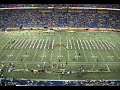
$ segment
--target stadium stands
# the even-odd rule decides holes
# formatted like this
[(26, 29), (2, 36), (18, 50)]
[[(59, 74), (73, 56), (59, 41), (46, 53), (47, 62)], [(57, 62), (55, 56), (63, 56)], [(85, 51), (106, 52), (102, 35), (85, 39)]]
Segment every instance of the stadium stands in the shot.
[(120, 8), (120, 5), (118, 4), (1, 4), (0, 6), (1, 8), (5, 8), (18, 7), (87, 7), (100, 8)]
[(36, 9), (34, 10), (1, 10), (0, 13), (1, 20), (0, 21), (0, 28), (6, 27), (18, 27), (22, 25), (24, 26), (22, 27), (68, 27), (66, 26), (72, 27), (89, 28), (118, 28), (119, 30), (120, 26), (120, 22), (119, 17), (120, 19), (119, 12), (120, 11), (106, 11), (88, 10), (80, 10), (80, 12), (65, 12), (59, 11), (51, 12), (53, 11), (47, 12), (40, 12), (40, 10)]
[(58, 81), (60, 80), (56, 81), (58, 80), (54, 81), (55, 80), (51, 81), (45, 80), (47, 81), (43, 80), (45, 81), (37, 80), (33, 80), (25, 79), (21, 80), (23, 79), (17, 79), (7, 78), (5, 79), (1, 78), (0, 81), (0, 86), (120, 86), (120, 81), (118, 80), (75, 80), (77, 81), (71, 80), (64, 80)]

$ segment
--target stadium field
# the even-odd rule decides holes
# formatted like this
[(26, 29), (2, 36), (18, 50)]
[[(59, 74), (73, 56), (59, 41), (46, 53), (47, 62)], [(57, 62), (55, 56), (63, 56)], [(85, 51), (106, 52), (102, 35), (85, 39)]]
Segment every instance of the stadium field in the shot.
[(106, 31), (102, 32), (98, 31), (94, 32), (82, 31), (63, 31), (39, 30), (27, 30), (23, 31), (18, 31), (0, 32), (0, 64), (2, 68), (3, 66), (3, 75), (6, 77), (33, 79), (40, 79), (61, 80), (78, 80), (89, 79), (96, 80), (100, 79), (111, 80), (116, 80), (120, 79), (120, 33), (118, 32), (110, 32)]

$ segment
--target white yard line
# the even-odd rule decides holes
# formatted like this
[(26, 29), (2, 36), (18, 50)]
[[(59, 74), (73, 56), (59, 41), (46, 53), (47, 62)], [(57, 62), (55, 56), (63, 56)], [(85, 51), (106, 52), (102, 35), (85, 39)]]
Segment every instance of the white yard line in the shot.
[[(37, 49), (33, 57), (32, 62), (33, 62), (38, 51), (38, 49)], [(42, 40), (40, 38), (39, 42)], [(38, 44), (39, 44), (40, 43), (38, 43)], [(38, 48), (38, 45), (37, 46)]]
[(86, 40), (85, 40), (87, 43), (89, 47), (90, 50), (91, 48), (90, 43)]
[(41, 40), (41, 39), (40, 39), (36, 48), (37, 50), (40, 44)]
[(31, 40), (31, 38), (27, 44), (26, 43), (25, 50), (29, 44)]
[(34, 45), (34, 40), (33, 38), (31, 45), (30, 43), (29, 50), (32, 46), (33, 43)]
[(93, 64), (93, 66), (91, 70), (89, 71), (93, 71), (93, 70), (95, 66), (95, 64)]
[[(52, 56), (53, 56), (53, 50), (51, 50), (51, 57), (50, 57), (50, 62), (52, 61)], [(55, 36), (54, 35), (53, 42), (52, 42), (52, 48), (54, 44), (54, 41), (55, 41)], [(53, 48), (52, 49), (53, 49)]]
[[(114, 49), (113, 51), (120, 60), (120, 58), (118, 54), (114, 52)], [(120, 49), (116, 46), (118, 49), (119, 51)], [(113, 42), (110, 43), (113, 44)], [(113, 48), (112, 45), (111, 47)], [(115, 48), (115, 44), (114, 46)], [(109, 40), (110, 40), (110, 39), (109, 38)], [(107, 41), (107, 43), (108, 43), (108, 42)], [(110, 44), (109, 43), (109, 45), (110, 45)]]
[(25, 68), (28, 69), (26, 63), (25, 64)]
[(45, 55), (44, 56), (45, 52), (45, 48), (48, 40), (48, 37), (47, 39), (44, 46), (44, 50), (42, 55), (41, 62), (42, 62)]
[[(4, 47), (8, 44), (8, 42), (12, 40), (10, 40), (7, 42), (5, 44), (0, 51), (1, 52)], [(6, 49), (5, 51), (7, 51)]]
[(37, 40), (35, 40), (35, 43), (34, 43), (32, 48), (34, 49), (35, 45), (36, 44)]
[[(12, 50), (11, 54), (9, 55), (12, 55), (13, 54), (15, 50)], [(8, 57), (6, 61), (10, 60), (9, 59), (9, 57)], [(21, 42), (22, 44), (25, 39)], [(19, 48), (21, 45), (20, 43)], [(15, 60), (14, 59), (14, 61), (15, 61)]]
[(20, 45), (18, 44), (23, 40), (21, 39), (20, 39), (15, 46), (14, 49), (18, 46), (16, 45)]
[(1, 42), (1, 38), (4, 42), (4, 39), (2, 39), (3, 37), (4, 35), (5, 37), (4, 33), (3, 33), (0, 39)]
[[(69, 62), (69, 64), (70, 64), (73, 65), (71, 64), (78, 65), (87, 65), (96, 64), (96, 62)], [(97, 64), (102, 65), (108, 64), (111, 65), (116, 64), (114, 65), (118, 64), (119, 66), (120, 62), (102, 62)], [(34, 64), (43, 63), (45, 62), (41, 62), (37, 61), (35, 62), (27, 62), (27, 64)], [(4, 61), (9, 63), (10, 62), (15, 62), (13, 61)], [(16, 64), (18, 62), (19, 63), (22, 61), (16, 61)], [(61, 62), (65, 64), (67, 62)], [(57, 62), (52, 62), (55, 63), (59, 63)], [(1, 60), (0, 62), (2, 62)]]
[(6, 49), (4, 53), (2, 53), (2, 56), (1, 54), (0, 59), (7, 51)]
[[(70, 60), (69, 55), (70, 57), (69, 52), (69, 48), (68, 48), (67, 48), (68, 60), (69, 62)], [(66, 35), (67, 47), (68, 47), (68, 40)]]
[(50, 46), (50, 40), (52, 39), (49, 39), (48, 48), (49, 50)]
[[(110, 56), (108, 52), (106, 50), (105, 48), (105, 50), (108, 56)], [(103, 47), (104, 47), (103, 43), (101, 42), (100, 42)], [(110, 58), (113, 62), (113, 59), (111, 57)]]
[(85, 44), (84, 40), (82, 40), (85, 48), (87, 49), (86, 46), (86, 42)]
[(78, 45), (78, 49), (80, 49), (80, 48), (77, 38), (76, 41)]
[(108, 65), (106, 64), (108, 71), (111, 72), (111, 71)]
[(74, 46), (75, 50), (76, 48), (74, 38), (73, 36), (72, 38)]
[[(30, 48), (34, 41), (34, 40), (33, 38), (31, 45), (28, 47)], [(24, 62), (26, 60), (26, 56), (23, 60)], [(27, 53), (31, 50), (29, 49), (28, 49)], [(30, 41), (29, 42), (32, 40), (30, 38)], [(30, 43), (28, 43), (28, 44), (29, 44)]]
[(13, 43), (10, 47), (10, 50), (18, 41), (18, 39), (17, 39), (14, 44)]
[(7, 51), (6, 49), (5, 52), (1, 55), (0, 59)]
[(59, 53), (59, 59), (61, 56), (61, 34), (60, 36), (60, 42)]
[[(86, 62), (88, 61), (85, 54), (84, 50), (82, 50), (85, 58)], [(79, 40), (79, 36), (78, 38), (81, 45), (83, 49), (84, 48), (80, 39)]]
[(21, 48), (22, 50), (25, 45), (27, 41), (26, 39), (24, 43)]
[(100, 47), (102, 49), (103, 49), (99, 42), (98, 41), (97, 39), (96, 41)]
[[(78, 62), (78, 57), (77, 52), (75, 49), (76, 58), (77, 56), (77, 60)], [(73, 38), (74, 48), (76, 49), (74, 40), (74, 36)]]
[(20, 47), (23, 43), (25, 40), (24, 38), (17, 48), (21, 48)]
[(70, 38), (69, 41), (71, 48), (72, 50), (72, 44)]
[[(95, 62), (96, 62), (96, 60), (94, 56), (95, 56), (92, 51), (91, 49), (90, 51), (93, 57)], [(93, 44), (91, 40), (90, 39), (91, 42), (89, 43)], [(95, 46), (94, 45), (94, 47), (95, 47)]]
[(105, 41), (102, 40), (105, 45), (106, 45), (109, 50), (110, 50), (109, 46), (108, 45)]

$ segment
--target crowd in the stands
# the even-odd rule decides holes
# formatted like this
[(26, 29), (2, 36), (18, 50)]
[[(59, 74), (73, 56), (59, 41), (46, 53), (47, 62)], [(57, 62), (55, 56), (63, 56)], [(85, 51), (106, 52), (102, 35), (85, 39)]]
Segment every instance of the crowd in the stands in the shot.
[(45, 81), (35, 80), (20, 79), (7, 78), (5, 79), (1, 78), (0, 81), (0, 86), (120, 86), (120, 80), (75, 80), (77, 81), (71, 80), (73, 81), (69, 80), (60, 80), (62, 81), (58, 80), (55, 81), (53, 80), (54, 81), (50, 80), (52, 81), (48, 80), (49, 81), (45, 80), (47, 81), (43, 80)]
[(5, 8), (18, 7), (86, 7), (99, 8), (120, 8), (120, 5), (118, 4), (2, 4), (1, 3), (0, 8)]
[(88, 10), (82, 10), (78, 12), (70, 12), (62, 11), (46, 12), (42, 12), (38, 9), (32, 10), (27, 10), (23, 9), (21, 10), (1, 10), (0, 13), (0, 19), (1, 17), (0, 24), (0, 28), (5, 27), (20, 27), (18, 26), (23, 25), (23, 27), (68, 27), (66, 26), (71, 27), (92, 28), (120, 28), (120, 18), (119, 11), (106, 11)]

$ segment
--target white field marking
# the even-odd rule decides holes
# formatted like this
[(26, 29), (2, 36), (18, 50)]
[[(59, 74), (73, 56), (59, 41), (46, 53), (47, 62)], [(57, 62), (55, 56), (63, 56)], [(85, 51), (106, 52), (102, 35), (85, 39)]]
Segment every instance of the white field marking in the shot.
[[(92, 55), (93, 57), (94, 55), (92, 51), (91, 49), (90, 51)], [(95, 56), (94, 59), (96, 62)], [(91, 37), (90, 36), (90, 38), (91, 38)]]
[(102, 40), (105, 45), (106, 45), (109, 50), (110, 50), (110, 49), (106, 43), (107, 42), (105, 42)]
[[(33, 57), (32, 63), (38, 50), (38, 48), (40, 44), (41, 42), (42, 44), (43, 37), (43, 35), (41, 39), (40, 39), (38, 44), (36, 48), (37, 48), (37, 49)], [(40, 55), (39, 56), (40, 58)]]
[(0, 50), (1, 52), (2, 48), (4, 48), (8, 43), (8, 42), (12, 40), (10, 40), (7, 42), (5, 44)]
[[(119, 58), (120, 60), (120, 57), (117, 55), (118, 54), (113, 51), (117, 56)], [(112, 45), (113, 45), (111, 41), (110, 43)], [(116, 47), (120, 50), (117, 46)], [(109, 38), (109, 40), (110, 40), (110, 39)], [(116, 39), (115, 38), (115, 40), (116, 40)], [(114, 45), (114, 47), (115, 47), (115, 46)]]
[[(34, 61), (36, 54), (38, 50), (39, 49), (37, 49), (33, 57), (32, 62)], [(40, 38), (40, 40), (39, 43), (41, 40)], [(43, 37), (42, 36), (42, 38), (43, 38)], [(38, 45), (37, 46), (38, 48)]]
[(52, 51), (53, 49), (54, 43), (55, 37), (55, 35), (52, 43)]
[(4, 33), (3, 33), (0, 39), (1, 42), (1, 38), (3, 41), (5, 39), (2, 39), (2, 38), (4, 35)]
[(27, 44), (26, 43), (25, 50), (29, 44), (31, 40), (31, 38)]
[[(88, 65), (95, 64), (95, 62), (69, 62), (69, 64), (70, 64), (73, 65), (71, 64), (78, 65)], [(106, 65), (104, 64), (114, 65), (112, 64), (119, 65), (120, 63), (120, 62), (102, 62), (98, 64), (101, 65)], [(32, 62), (25, 61), (25, 63), (30, 64), (38, 64), (39, 62), (40, 61)], [(8, 63), (11, 62), (15, 62), (13, 61), (3, 61)], [(16, 64), (18, 62), (19, 63), (22, 61), (16, 61)], [(61, 62), (65, 64), (67, 62)], [(60, 63), (58, 62), (52, 62), (55, 63)], [(39, 63), (43, 63), (45, 62), (41, 62)], [(0, 61), (0, 62), (4, 62), (2, 61)]]
[(106, 48), (102, 42), (101, 40), (98, 40), (103, 48), (106, 50)]
[(84, 45), (86, 48), (87, 50), (88, 48), (84, 40), (83, 41)]
[[(109, 54), (106, 50), (105, 48), (105, 50), (108, 55), (109, 57), (110, 55)], [(103, 43), (101, 42), (100, 42), (102, 45), (104, 47)], [(112, 61), (114, 60), (110, 57), (110, 58)]]
[(23, 48), (27, 42), (27, 41), (26, 39), (24, 43), (21, 48), (22, 50)]
[[(108, 52), (105, 50), (108, 55), (109, 56), (110, 56)], [(114, 60), (110, 57), (110, 58), (112, 61)]]
[(1, 55), (0, 59), (4, 54), (5, 54), (7, 50)]
[[(50, 63), (52, 60), (53, 50), (51, 50), (51, 52)], [(53, 46), (55, 38), (55, 35), (53, 39), (52, 46)]]
[(49, 50), (50, 46), (50, 40), (52, 39), (49, 39), (48, 48)]
[(99, 50), (98, 51), (101, 56), (103, 61), (105, 62), (105, 60)]
[(86, 40), (87, 43), (90, 49), (91, 49), (91, 47), (88, 41)]
[(71, 48), (72, 50), (72, 44), (70, 38), (69, 41)]
[(26, 63), (25, 64), (25, 68), (28, 69)]
[[(112, 43), (114, 42), (110, 42), (110, 43), (114, 48), (116, 46)], [(116, 47), (120, 50), (117, 46)], [(118, 42), (116, 39), (115, 40)], [(109, 41), (110, 41), (110, 40), (109, 39)], [(115, 46), (113, 46), (113, 45), (114, 45)]]
[[(68, 61), (70, 61), (69, 56), (69, 50), (67, 50), (68, 57)], [(68, 40), (66, 35), (66, 40), (68, 45)]]
[[(75, 50), (75, 53), (78, 61), (78, 58), (77, 51)], [(74, 39), (74, 38), (73, 36), (73, 40), (74, 46), (76, 50)]]
[(82, 47), (82, 49), (84, 49), (83, 45), (80, 39), (79, 40)]
[(85, 54), (84, 50), (82, 50), (85, 58), (86, 62), (88, 61)]
[(75, 50), (76, 48), (74, 38), (73, 36), (72, 38), (74, 46)]
[[(113, 51), (119, 59), (120, 59), (120, 58), (117, 53)], [(113, 49), (114, 51), (114, 48), (109, 44)], [(116, 47), (120, 50), (117, 46)], [(106, 42), (108, 43), (107, 40)]]
[(106, 64), (108, 71), (111, 72), (111, 71), (108, 65)]
[(110, 41), (111, 45), (114, 47), (116, 46)]
[(34, 50), (35, 45), (37, 41), (37, 40), (36, 38), (34, 45), (33, 43), (33, 47), (32, 47)]
[[(0, 59), (7, 51), (6, 49), (5, 52), (1, 55)], [(6, 46), (8, 42), (12, 40), (10, 40), (5, 44)]]
[(20, 47), (25, 40), (24, 38), (17, 48), (21, 48)]
[(19, 44), (22, 40), (21, 38), (15, 46), (14, 49), (15, 49), (18, 44), (19, 46)]
[(41, 39), (40, 39), (36, 48), (37, 50), (41, 41)]
[(105, 60), (102, 55), (100, 51), (98, 49), (98, 51), (101, 56), (103, 61), (105, 62)]
[(97, 40), (96, 41), (100, 47), (102, 50), (103, 48), (102, 47)]
[(78, 45), (78, 49), (80, 49), (80, 48), (77, 38), (76, 41)]
[(67, 44), (66, 48), (69, 49), (68, 44), (67, 35), (66, 37), (65, 35)]
[(31, 45), (30, 43), (29, 50), (34, 42), (34, 40), (33, 38)]
[(93, 66), (91, 70), (89, 71), (93, 71), (93, 70), (95, 66), (93, 63)]
[[(19, 53), (15, 59), (15, 61), (16, 61), (18, 57), (21, 53), (23, 50), (23, 49), (19, 52)], [(20, 48), (23, 48), (23, 47), (27, 42), (27, 40), (26, 40), (22, 47)]]
[[(60, 46), (59, 49), (59, 55), (61, 58), (61, 48)], [(60, 36), (60, 45), (61, 47), (61, 34)]]
[(50, 63), (52, 60), (53, 50), (51, 50), (51, 52)]
[[(15, 50), (12, 50), (11, 54), (9, 55), (12, 55)], [(9, 59), (9, 57), (8, 57), (6, 61), (10, 60)], [(20, 48), (21, 43), (19, 46)], [(22, 40), (24, 41), (26, 39)], [(23, 43), (23, 42), (22, 42), (22, 43)]]
[[(86, 62), (88, 61), (85, 54), (84, 50), (82, 50), (85, 58)], [(78, 38), (81, 44), (81, 46), (83, 46), (80, 39)]]
[(97, 45), (94, 40), (92, 40), (97, 49), (99, 50), (98, 46)]
[(91, 43), (94, 49), (95, 49), (95, 45), (93, 44), (93, 40), (90, 40)]
[[(91, 48), (89, 42), (86, 40), (84, 41), (87, 43), (87, 47), (88, 45), (90, 50)], [(87, 48), (88, 50), (88, 47)]]
[(90, 43), (94, 49), (95, 49), (95, 48), (91, 40), (89, 40)]
[(78, 61), (78, 56), (76, 50), (75, 51), (75, 53)]
[[(13, 51), (9, 54), (12, 55), (15, 50), (11, 50)], [(8, 61), (10, 57), (9, 57), (4, 61)]]
[(45, 43), (44, 48), (45, 49), (46, 48), (48, 40), (48, 37)]
[(111, 44), (107, 41), (105, 41), (109, 46), (110, 48), (111, 46), (110, 50), (112, 47), (113, 51), (114, 49)]
[(18, 39), (17, 39), (14, 44), (13, 43), (10, 47), (10, 50), (18, 41)]
[(8, 51), (6, 49), (4, 53), (3, 52), (0, 58)]

